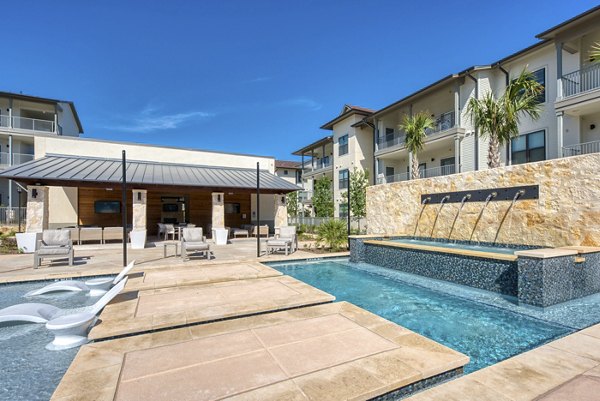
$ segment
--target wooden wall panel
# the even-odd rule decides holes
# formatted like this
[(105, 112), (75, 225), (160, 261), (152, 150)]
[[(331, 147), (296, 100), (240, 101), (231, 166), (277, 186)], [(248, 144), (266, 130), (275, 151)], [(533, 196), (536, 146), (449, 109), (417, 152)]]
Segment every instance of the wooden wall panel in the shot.
[[(121, 190), (114, 190), (108, 191), (103, 188), (79, 188), (78, 195), (78, 219), (79, 225), (89, 225), (103, 227), (122, 226), (121, 213), (113, 214), (96, 214), (94, 208), (94, 202), (98, 200), (112, 200), (121, 201)], [(132, 193), (127, 197), (127, 210), (128, 224), (132, 223)]]
[[(240, 203), (240, 214), (225, 214), (225, 225), (231, 228), (240, 227), (244, 224), (251, 224), (251, 208), (250, 193), (235, 193), (231, 194), (226, 191), (224, 198), (225, 203)], [(245, 218), (241, 217), (245, 214)]]

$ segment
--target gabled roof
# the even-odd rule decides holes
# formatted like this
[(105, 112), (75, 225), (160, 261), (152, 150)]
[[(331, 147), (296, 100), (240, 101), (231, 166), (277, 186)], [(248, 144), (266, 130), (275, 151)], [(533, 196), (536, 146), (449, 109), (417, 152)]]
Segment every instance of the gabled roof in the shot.
[(6, 97), (21, 100), (41, 103), (54, 104), (63, 103), (68, 104), (71, 109), (73, 115), (75, 120), (78, 127), (79, 133), (84, 133), (83, 128), (75, 107), (74, 103), (71, 101), (48, 98), (29, 95), (25, 95), (20, 93), (16, 93), (5, 91), (0, 91), (0, 97)]
[(333, 130), (333, 126), (337, 123), (352, 115), (357, 114), (361, 115), (366, 116), (370, 115), (375, 112), (374, 110), (358, 106), (350, 105), (346, 104), (342, 109), (341, 113), (337, 117), (321, 126), (322, 130), (323, 129)]
[(302, 168), (300, 167), (301, 162), (295, 161), (293, 161), (275, 160), (275, 168), (292, 169), (298, 169)]
[[(0, 173), (0, 178), (7, 178), (30, 184), (55, 185), (119, 185), (122, 178), (122, 169), (121, 160), (115, 159), (60, 155), (48, 155), (6, 170)], [(256, 170), (252, 169), (220, 167), (196, 165), (127, 160), (126, 167), (128, 184), (144, 187), (166, 186), (175, 187), (196, 187), (242, 189), (256, 189)], [(273, 191), (289, 192), (299, 190), (297, 186), (265, 170), (260, 170), (260, 183), (261, 189)]]
[(582, 23), (597, 17), (600, 16), (600, 5), (599, 5), (580, 14), (557, 25), (535, 36), (540, 39), (553, 39), (557, 35), (572, 27), (576, 23)]
[(322, 146), (333, 142), (333, 136), (327, 136), (325, 137), (320, 139), (292, 153), (293, 155), (297, 155), (300, 156), (310, 150), (315, 149)]

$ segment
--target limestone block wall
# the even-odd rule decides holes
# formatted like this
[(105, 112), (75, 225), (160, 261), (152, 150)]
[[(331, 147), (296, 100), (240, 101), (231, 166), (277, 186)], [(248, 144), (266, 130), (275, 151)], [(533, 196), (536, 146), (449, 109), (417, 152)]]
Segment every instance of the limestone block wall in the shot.
[[(510, 244), (536, 245), (554, 247), (572, 245), (600, 246), (600, 153), (572, 157), (425, 179), (373, 186), (367, 188), (367, 217), (369, 234), (394, 235), (404, 235)], [(520, 200), (510, 209), (510, 201), (491, 201), (477, 222), (484, 202), (466, 202), (458, 215), (460, 204), (456, 203), (441, 206), (437, 204), (421, 206), (421, 194), (518, 186), (521, 185), (539, 185), (539, 200)], [(438, 211), (439, 216), (434, 224)]]

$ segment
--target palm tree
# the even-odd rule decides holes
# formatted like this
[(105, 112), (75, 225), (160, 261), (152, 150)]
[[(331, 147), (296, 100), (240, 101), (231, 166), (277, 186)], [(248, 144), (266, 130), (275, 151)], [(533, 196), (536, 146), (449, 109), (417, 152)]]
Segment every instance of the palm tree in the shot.
[(600, 62), (600, 42), (595, 42), (591, 47), (590, 52), (589, 50), (590, 56), (590, 58), (592, 62)]
[(488, 156), (488, 168), (500, 167), (500, 147), (519, 135), (518, 126), (523, 115), (528, 116), (534, 120), (539, 118), (541, 109), (539, 97), (544, 88), (541, 84), (534, 80), (532, 74), (524, 69), (519, 76), (507, 86), (503, 95), (497, 99), (491, 91), (486, 93), (482, 99), (471, 98), (468, 103), (467, 110), (472, 122), (479, 130), (479, 135), (489, 139)]
[(399, 127), (406, 132), (405, 140), (405, 144), (408, 151), (412, 153), (412, 168), (411, 179), (417, 179), (420, 177), (419, 172), (419, 166), (418, 153), (423, 149), (426, 136), (426, 130), (429, 129), (434, 128), (435, 122), (429, 114), (424, 112), (420, 112), (411, 116), (405, 115), (402, 122)]

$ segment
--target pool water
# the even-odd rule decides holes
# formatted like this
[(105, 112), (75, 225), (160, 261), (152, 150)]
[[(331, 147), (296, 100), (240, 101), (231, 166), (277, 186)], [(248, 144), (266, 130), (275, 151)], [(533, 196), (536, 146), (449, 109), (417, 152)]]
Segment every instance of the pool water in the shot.
[(513, 254), (520, 249), (506, 247), (488, 246), (470, 244), (456, 243), (437, 241), (433, 241), (413, 239), (404, 239), (395, 239), (385, 241), (400, 243), (413, 244), (419, 245), (434, 246), (443, 248), (456, 249), (463, 249), (482, 252), (496, 253), (509, 254)]
[(528, 350), (573, 331), (567, 327), (547, 322), (509, 311), (418, 286), (363, 270), (347, 262), (322, 261), (315, 263), (307, 263), (273, 264), (272, 266), (283, 273), (303, 281), (335, 296), (338, 301), (347, 301), (469, 356), (471, 361), (465, 368), (465, 372), (472, 372)]
[[(23, 401), (49, 400), (52, 394), (78, 351), (78, 348), (59, 351), (49, 351), (45, 349), (46, 344), (53, 340), (53, 336), (46, 329), (44, 324), (24, 323), (17, 324), (4, 322), (0, 324), (0, 400)], [(67, 309), (77, 309), (92, 304), (100, 298), (80, 293), (58, 293), (26, 298), (22, 296), (29, 291), (40, 288), (49, 283), (51, 281), (22, 284), (0, 285), (0, 309), (16, 304), (29, 302), (46, 303)]]

